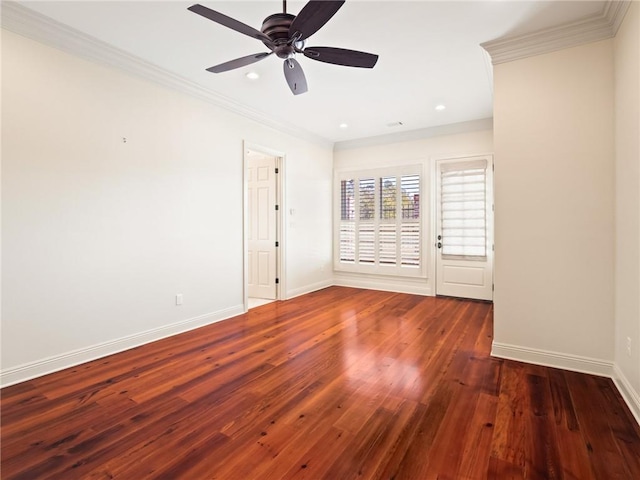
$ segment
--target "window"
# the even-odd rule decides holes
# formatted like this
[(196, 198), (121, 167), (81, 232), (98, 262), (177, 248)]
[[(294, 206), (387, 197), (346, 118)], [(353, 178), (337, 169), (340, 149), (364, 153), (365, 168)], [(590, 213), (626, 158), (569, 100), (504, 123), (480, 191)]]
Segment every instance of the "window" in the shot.
[(441, 166), (440, 185), (441, 205), (442, 251), (443, 257), (467, 259), (472, 260), (485, 260), (487, 253), (486, 178), (487, 160), (469, 162)]
[(422, 230), (421, 209), (421, 166), (358, 172), (345, 172), (338, 174), (339, 204), (339, 224), (336, 229), (337, 254), (335, 264), (337, 270), (397, 275), (417, 276), (423, 274), (421, 247)]

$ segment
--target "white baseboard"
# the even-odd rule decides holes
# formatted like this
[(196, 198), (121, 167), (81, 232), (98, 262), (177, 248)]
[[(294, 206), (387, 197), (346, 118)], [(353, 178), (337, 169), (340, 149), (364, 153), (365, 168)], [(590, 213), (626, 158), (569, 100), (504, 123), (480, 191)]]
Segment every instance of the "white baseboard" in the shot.
[(614, 364), (614, 371), (613, 380), (619, 391), (638, 423), (640, 426), (640, 392), (637, 392), (623, 373), (619, 368), (617, 364)]
[(130, 349), (148, 343), (236, 316), (245, 312), (242, 305), (233, 307), (178, 322), (99, 344), (46, 358), (0, 371), (0, 387), (4, 387), (45, 375), (100, 358)]
[(507, 344), (493, 342), (492, 347), (491, 355), (495, 357), (562, 369), (601, 376), (613, 377), (613, 362), (604, 360), (562, 353), (530, 348)]
[(309, 293), (329, 287), (335, 285), (332, 279), (328, 279), (317, 283), (304, 286), (296, 289), (290, 290), (287, 293), (286, 300), (290, 299)]
[(347, 287), (369, 289), (398, 293), (402, 293), (429, 296), (433, 295), (430, 283), (424, 278), (418, 279), (408, 278), (393, 278), (379, 277), (346, 273), (335, 273), (333, 285)]

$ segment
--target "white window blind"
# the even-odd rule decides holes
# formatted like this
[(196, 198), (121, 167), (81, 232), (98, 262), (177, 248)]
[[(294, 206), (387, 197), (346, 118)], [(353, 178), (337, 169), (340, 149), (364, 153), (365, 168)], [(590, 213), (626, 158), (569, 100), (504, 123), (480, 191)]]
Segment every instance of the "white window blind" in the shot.
[(442, 256), (461, 257), (472, 259), (485, 259), (487, 254), (486, 181), (487, 160), (476, 160), (468, 162), (442, 165), (440, 178), (442, 245)]
[(351, 176), (344, 175), (339, 181), (339, 225), (336, 229), (338, 250), (336, 269), (349, 271), (377, 273), (392, 275), (418, 275), (422, 273), (421, 240), (422, 225), (421, 214), (421, 187), (420, 166), (403, 169), (365, 172)]

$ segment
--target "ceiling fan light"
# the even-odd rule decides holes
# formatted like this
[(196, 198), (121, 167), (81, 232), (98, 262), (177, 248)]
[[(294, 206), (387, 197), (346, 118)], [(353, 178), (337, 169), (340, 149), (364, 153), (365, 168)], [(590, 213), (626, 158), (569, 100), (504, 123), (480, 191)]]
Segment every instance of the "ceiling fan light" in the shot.
[(260, 78), (260, 76), (257, 72), (253, 71), (246, 73), (246, 77), (251, 80), (256, 80)]

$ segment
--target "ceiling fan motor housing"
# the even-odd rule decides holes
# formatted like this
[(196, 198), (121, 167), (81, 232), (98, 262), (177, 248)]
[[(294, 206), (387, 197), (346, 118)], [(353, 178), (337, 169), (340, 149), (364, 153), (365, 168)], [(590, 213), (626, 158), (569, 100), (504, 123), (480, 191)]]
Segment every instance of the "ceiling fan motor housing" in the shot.
[[(295, 17), (294, 15), (283, 13), (277, 13), (267, 17), (263, 22), (261, 31), (270, 38), (275, 46), (273, 50), (278, 57), (284, 59), (292, 57), (296, 50), (296, 48), (300, 50), (304, 47), (304, 41), (300, 42), (295, 42), (293, 45), (289, 44), (289, 28)], [(265, 43), (268, 47), (270, 46)]]

